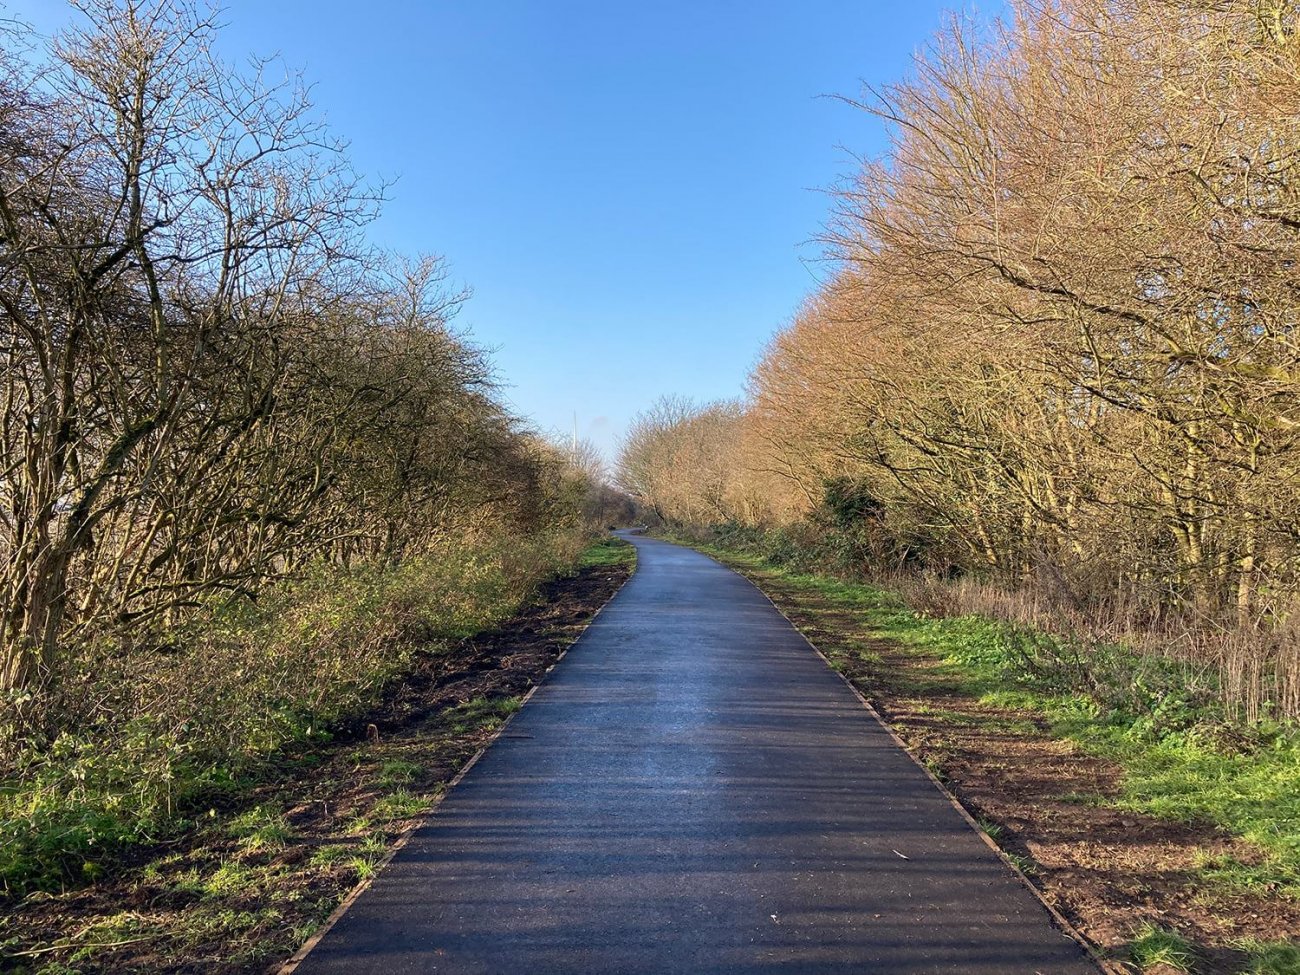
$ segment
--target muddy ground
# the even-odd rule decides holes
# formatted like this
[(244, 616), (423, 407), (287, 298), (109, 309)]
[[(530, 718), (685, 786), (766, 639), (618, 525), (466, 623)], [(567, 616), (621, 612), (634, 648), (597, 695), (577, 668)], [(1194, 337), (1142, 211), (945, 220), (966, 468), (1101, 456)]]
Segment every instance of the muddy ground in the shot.
[(1128, 962), (1128, 944), (1143, 921), (1178, 931), (1197, 945), (1196, 975), (1237, 975), (1248, 970), (1247, 955), (1232, 945), (1248, 938), (1269, 941), (1300, 938), (1300, 904), (1284, 896), (1209, 883), (1200, 868), (1208, 860), (1226, 855), (1248, 865), (1264, 859), (1258, 848), (1206, 824), (1176, 823), (1108, 806), (1107, 800), (1118, 796), (1122, 770), (1113, 763), (1083, 753), (1069, 741), (1053, 736), (1040, 715), (986, 705), (962, 689), (938, 660), (873, 636), (862, 615), (835, 605), (811, 590), (796, 587), (776, 574), (744, 570), (861, 692), (886, 722), (1012, 858), (1042, 894), (1104, 957), (1111, 972), (1137, 972)]
[(274, 970), (302, 944), (356, 885), (413, 829), (462, 767), (491, 739), (501, 724), (630, 575), (631, 565), (596, 565), (544, 585), (528, 607), (500, 627), (455, 644), (429, 648), (410, 677), (392, 687), (382, 705), (338, 733), (333, 740), (284, 755), (252, 785), (196, 814), (196, 827), (173, 842), (135, 850), (91, 886), (55, 895), (36, 894), (18, 903), (0, 904), (0, 971), (57, 975), (136, 972), (223, 975)]

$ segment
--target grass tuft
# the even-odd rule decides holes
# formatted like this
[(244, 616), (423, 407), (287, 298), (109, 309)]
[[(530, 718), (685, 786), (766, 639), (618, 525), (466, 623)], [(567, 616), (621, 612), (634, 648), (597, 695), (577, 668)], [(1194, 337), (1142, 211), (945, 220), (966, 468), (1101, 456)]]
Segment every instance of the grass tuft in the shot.
[(612, 536), (605, 536), (589, 546), (580, 556), (577, 566), (578, 570), (597, 567), (633, 565), (636, 557), (634, 546), (620, 538)]
[(457, 734), (478, 730), (490, 731), (500, 726), (506, 718), (518, 711), (522, 706), (522, 698), (515, 696), (488, 699), (484, 697), (476, 697), (448, 711), (445, 718)]
[(241, 841), (241, 845), (250, 850), (265, 849), (282, 849), (292, 836), (286, 820), (280, 813), (267, 806), (258, 806), (233, 818), (226, 825), (227, 834)]
[(374, 820), (381, 822), (414, 818), (424, 813), (429, 807), (429, 801), (404, 790), (399, 790), (378, 800), (372, 808), (370, 815)]
[(1176, 932), (1145, 922), (1138, 930), (1129, 946), (1130, 958), (1139, 969), (1146, 971), (1161, 965), (1181, 973), (1190, 973), (1195, 962), (1195, 955), (1191, 944)]
[(998, 823), (983, 816), (979, 816), (976, 821), (983, 832), (996, 842), (1005, 832), (1004, 828)]
[(422, 769), (418, 764), (400, 759), (388, 759), (381, 764), (379, 770), (379, 783), (388, 786), (406, 785), (413, 781)]
[(1256, 940), (1249, 940), (1239, 943), (1238, 947), (1249, 955), (1250, 968), (1245, 975), (1300, 975), (1300, 947), (1291, 942), (1268, 942)]
[(1036, 862), (1032, 858), (1012, 852), (1003, 850), (1009, 861), (1022, 873), (1030, 877), (1036, 876), (1039, 872), (1039, 868)]

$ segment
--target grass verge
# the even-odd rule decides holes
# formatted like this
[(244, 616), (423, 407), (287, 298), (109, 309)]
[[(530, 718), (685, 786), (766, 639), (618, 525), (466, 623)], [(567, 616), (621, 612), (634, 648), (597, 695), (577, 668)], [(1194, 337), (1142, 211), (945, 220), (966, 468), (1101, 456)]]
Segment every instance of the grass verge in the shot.
[(980, 617), (934, 618), (912, 610), (895, 595), (872, 585), (776, 566), (755, 552), (691, 543), (751, 577), (865, 695), (923, 763), (948, 784), (991, 836), (1065, 915), (1114, 959), (1117, 969), (1207, 973), (1284, 972), (1294, 958), (1300, 929), (1300, 737), (1287, 726), (1233, 724), (1189, 693), (1176, 665), (1137, 659), (1119, 647), (1091, 648), (1105, 658), (1090, 665), (1107, 673), (1103, 689), (1089, 694), (1068, 671), (1070, 647), (1057, 638)]
[(399, 838), (415, 826), (459, 770), (491, 736), (633, 570), (634, 550), (623, 542), (601, 541), (574, 558), (572, 567), (541, 586), (516, 614), (476, 633), (437, 640), (409, 657), (405, 675), (388, 683), (381, 701), (325, 735), (295, 741), (264, 759), (256, 774), (237, 779), (160, 840), (116, 847), (115, 855), (100, 857), (95, 875), (54, 890), (33, 889), (8, 899), (0, 913), (0, 970), (28, 975), (90, 975), (103, 972), (214, 973), (259, 972), (289, 955), (313, 933), (355, 884), (369, 876)]

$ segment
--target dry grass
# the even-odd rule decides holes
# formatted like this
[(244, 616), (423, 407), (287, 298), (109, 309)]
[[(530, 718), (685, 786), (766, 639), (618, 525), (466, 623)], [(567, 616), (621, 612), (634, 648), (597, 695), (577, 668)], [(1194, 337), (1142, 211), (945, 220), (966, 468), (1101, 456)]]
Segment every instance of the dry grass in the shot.
[[(1216, 699), (1206, 699), (1212, 674), (1203, 679), (1168, 658), (1034, 631), (1019, 620), (1034, 619), (1026, 594), (1001, 594), (993, 587), (902, 581), (909, 597), (926, 606), (908, 606), (896, 593), (864, 582), (773, 564), (757, 552), (704, 546), (760, 585), (907, 742), (913, 753), (946, 782), (1004, 852), (1033, 871), (1033, 881), (1089, 939), (1108, 951), (1115, 971), (1132, 972), (1138, 962), (1168, 962), (1172, 933), (1194, 944), (1196, 975), (1294, 975), (1300, 936), (1300, 739), (1289, 724), (1248, 725), (1226, 721)], [(1093, 681), (1093, 687), (1076, 689), (1074, 681)]]
[(926, 574), (896, 573), (875, 577), (872, 581), (898, 594), (914, 609), (935, 617), (978, 616), (1056, 635), (1069, 643), (1084, 665), (1095, 648), (1123, 647), (1158, 662), (1172, 661), (1183, 666), (1193, 684), (1220, 703), (1227, 717), (1252, 723), (1265, 719), (1300, 719), (1300, 624), (1295, 613), (1283, 616), (1282, 622), (1252, 626), (1225, 623), (1190, 612), (1167, 613), (1155, 618), (1149, 609), (1115, 599), (1080, 604), (1049, 582), (1039, 581), (1013, 589), (971, 576), (948, 579)]
[(56, 890), (94, 878), (123, 849), (185, 830), (196, 811), (246, 786), (269, 757), (288, 747), (327, 741), (380, 700), (389, 684), (408, 672), (417, 656), (452, 652), (457, 641), (513, 614), (542, 580), (575, 563), (586, 541), (580, 530), (520, 537), (505, 530), (433, 542), (420, 557), (393, 568), (324, 569), (268, 592), (255, 603), (244, 600), (213, 605), (167, 636), (166, 642), (97, 644), (69, 654), (70, 665), (56, 697), (43, 702), (43, 712), (8, 738), (0, 755), (0, 891)]
[(387, 688), (382, 701), (329, 741), (301, 742), (271, 759), (258, 777), (205, 808), (190, 827), (161, 843), (139, 845), (92, 884), (15, 899), (0, 908), (0, 971), (38, 975), (122, 972), (221, 975), (264, 972), (296, 950), (357, 882), (371, 874), (393, 846), (443, 794), (447, 784), (501, 724), (632, 571), (631, 549), (625, 546), (596, 545), (581, 558), (579, 570), (543, 583), (521, 611), (500, 625), (413, 661), (413, 670)]

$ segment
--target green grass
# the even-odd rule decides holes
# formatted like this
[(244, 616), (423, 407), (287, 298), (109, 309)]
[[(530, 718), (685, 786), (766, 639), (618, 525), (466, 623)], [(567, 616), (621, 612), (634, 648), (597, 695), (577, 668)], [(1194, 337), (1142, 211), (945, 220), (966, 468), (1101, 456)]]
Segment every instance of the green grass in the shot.
[(476, 697), (447, 711), (444, 719), (449, 723), (453, 731), (459, 733), (480, 730), (494, 730), (508, 717), (519, 710), (522, 705), (522, 699), (516, 696), (495, 698)]
[(1285, 858), (1271, 857), (1258, 864), (1247, 864), (1229, 856), (1214, 855), (1198, 857), (1199, 873), (1204, 882), (1211, 886), (1221, 886), (1227, 889), (1245, 891), (1263, 896), (1278, 894), (1293, 899), (1300, 899), (1300, 886), (1297, 882), (1296, 871), (1286, 863)]
[(1035, 876), (1039, 871), (1038, 865), (1031, 858), (1011, 852), (1004, 851), (1007, 858), (1019, 871), (1027, 876)]
[(372, 808), (370, 815), (372, 819), (382, 822), (414, 818), (425, 812), (429, 807), (429, 801), (404, 790), (399, 790), (380, 799)]
[(635, 548), (629, 543), (613, 536), (606, 536), (591, 544), (581, 555), (578, 564), (579, 569), (598, 567), (631, 565), (635, 563)]
[(996, 842), (1005, 832), (1004, 828), (996, 822), (982, 816), (977, 818), (977, 822), (980, 828), (988, 837)]
[(1300, 947), (1290, 942), (1265, 942), (1252, 940), (1243, 942), (1238, 947), (1248, 954), (1250, 967), (1244, 975), (1300, 975)]
[(422, 770), (418, 764), (400, 759), (390, 759), (383, 762), (379, 769), (379, 783), (386, 786), (404, 785), (409, 784)]
[(203, 881), (202, 886), (204, 892), (208, 897), (215, 898), (225, 897), (254, 889), (258, 886), (261, 871), (237, 861), (231, 861), (224, 864)]
[(1087, 799), (1170, 820), (1210, 823), (1257, 845), (1266, 854), (1262, 864), (1206, 863), (1202, 870), (1206, 882), (1300, 898), (1300, 731), (1276, 724), (1240, 725), (1227, 721), (1199, 687), (1198, 678), (1173, 662), (1140, 656), (1119, 646), (1077, 646), (1059, 637), (976, 616), (936, 618), (914, 612), (894, 594), (871, 585), (775, 565), (759, 552), (696, 544), (699, 549), (756, 577), (776, 582), (814, 623), (834, 637), (823, 649), (834, 662), (862, 652), (864, 641), (887, 642), (938, 664), (915, 674), (904, 671), (890, 674), (892, 690), (920, 696), (940, 690), (955, 690), (989, 705), (1038, 715), (1053, 736), (1071, 741), (1086, 752), (1116, 762), (1124, 772), (1119, 796)]
[(330, 866), (349, 861), (354, 857), (354, 847), (350, 844), (329, 844), (318, 847), (311, 855), (310, 862), (315, 865), (324, 866)]
[[(50, 741), (33, 742), (17, 754), (0, 756), (0, 767), (9, 777), (0, 781), (0, 896), (21, 896), (35, 889), (53, 892), (94, 880), (129, 849), (182, 835), (200, 826), (207, 810), (247, 794), (254, 783), (277, 775), (277, 755), (329, 740), (336, 727), (363, 714), (425, 654), (436, 653), (511, 616), (532, 596), (538, 583), (593, 560), (609, 564), (626, 559), (627, 543), (606, 539), (583, 552), (584, 539), (572, 532), (521, 538), (508, 536), (443, 542), (399, 567), (321, 567), (260, 594), (257, 602), (232, 600), (200, 609), (170, 636), (175, 652), (136, 658), (110, 647), (91, 648), (69, 661), (69, 685), (95, 689), (94, 724), (78, 720)], [(257, 821), (231, 825), (248, 848), (273, 847), (285, 840), (283, 823)], [(389, 776), (396, 786), (405, 772), (395, 767)], [(154, 702), (147, 711), (133, 703), (142, 700)]]
[(1175, 932), (1147, 923), (1139, 928), (1129, 946), (1131, 960), (1143, 972), (1160, 965), (1184, 973), (1190, 973), (1195, 962), (1195, 955), (1191, 944)]
[(292, 836), (284, 816), (270, 807), (260, 805), (231, 819), (226, 825), (226, 831), (233, 837), (240, 839), (243, 846), (248, 849), (281, 849)]

